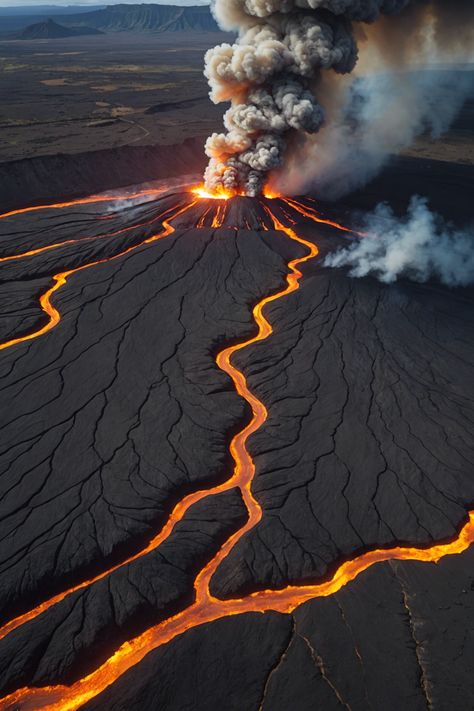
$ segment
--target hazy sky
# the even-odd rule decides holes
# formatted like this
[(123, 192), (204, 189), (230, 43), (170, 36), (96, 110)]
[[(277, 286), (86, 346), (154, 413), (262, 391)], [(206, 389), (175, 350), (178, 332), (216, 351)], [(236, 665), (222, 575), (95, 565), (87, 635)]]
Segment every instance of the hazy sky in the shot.
[(102, 2), (99, 0), (0, 0), (0, 7), (31, 7), (43, 5), (76, 6), (98, 5), (100, 6), (123, 3), (130, 4), (152, 3), (155, 4), (165, 4), (185, 6), (188, 5), (205, 5), (210, 4), (208, 0), (106, 0)]

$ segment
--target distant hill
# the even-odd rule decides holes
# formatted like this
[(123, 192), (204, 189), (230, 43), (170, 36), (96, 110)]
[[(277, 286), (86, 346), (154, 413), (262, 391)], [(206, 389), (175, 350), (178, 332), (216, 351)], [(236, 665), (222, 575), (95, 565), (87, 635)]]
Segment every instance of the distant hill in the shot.
[(50, 19), (43, 21), (30, 25), (17, 34), (15, 38), (24, 40), (64, 38), (76, 36), (89, 35), (100, 35), (105, 34), (97, 28), (83, 27), (66, 27)]
[(147, 32), (152, 33), (193, 31), (198, 32), (216, 32), (220, 30), (208, 6), (196, 6), (180, 7), (173, 5), (141, 4), (121, 4), (104, 7), (98, 6), (89, 9), (75, 8), (76, 12), (71, 12), (72, 7), (58, 7), (50, 11), (50, 6), (38, 6), (35, 14), (30, 15), (13, 12), (11, 8), (0, 8), (0, 37), (16, 39), (20, 31), (28, 29), (31, 24), (41, 24), (50, 18), (65, 27), (82, 27), (93, 28), (105, 32)]
[(106, 4), (102, 4), (98, 3), (97, 5), (89, 5), (85, 7), (80, 5), (40, 5), (0, 6), (0, 17), (15, 17), (20, 18), (25, 16), (29, 19), (30, 17), (35, 16), (42, 18), (49, 17), (53, 17), (54, 15), (75, 14), (82, 12), (88, 12), (106, 7)]
[(49, 18), (55, 19), (59, 15), (77, 15), (83, 11), (90, 12), (94, 10), (102, 9), (106, 6), (98, 4), (97, 6), (89, 6), (85, 8), (81, 6), (63, 6), (43, 5), (31, 6), (9, 7), (5, 6), (0, 8), (0, 37), (7, 38), (13, 38), (14, 34), (18, 33), (29, 25), (41, 22)]
[(167, 32), (188, 31), (215, 32), (220, 30), (208, 6), (199, 6), (179, 7), (171, 5), (139, 4), (120, 4), (89, 12), (82, 12), (76, 15), (57, 16), (57, 19), (67, 26), (88, 26), (107, 32), (122, 32), (126, 31), (141, 32)]

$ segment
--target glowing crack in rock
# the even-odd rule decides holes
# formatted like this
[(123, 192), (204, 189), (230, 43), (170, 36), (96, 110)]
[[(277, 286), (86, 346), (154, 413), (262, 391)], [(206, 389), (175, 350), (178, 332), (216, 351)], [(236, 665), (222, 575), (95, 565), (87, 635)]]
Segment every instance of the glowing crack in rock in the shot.
[[(244, 373), (232, 364), (235, 354), (272, 336), (273, 327), (264, 314), (266, 306), (286, 297), (300, 288), (302, 273), (300, 267), (318, 256), (318, 248), (314, 243), (299, 236), (295, 229), (296, 220), (290, 220), (291, 227), (281, 220), (267, 204), (262, 207), (271, 219), (276, 239), (281, 239), (282, 235), (306, 249), (306, 255), (289, 261), (285, 287), (259, 301), (251, 311), (258, 330), (255, 336), (220, 351), (216, 358), (216, 365), (230, 377), (238, 394), (251, 406), (252, 419), (230, 442), (230, 451), (235, 465), (229, 480), (218, 486), (195, 492), (185, 497), (176, 505), (163, 529), (140, 552), (108, 570), (61, 593), (7, 624), (0, 631), (0, 638), (31, 620), (73, 592), (90, 585), (121, 567), (149, 553), (169, 537), (175, 526), (193, 504), (207, 497), (239, 487), (248, 511), (248, 522), (228, 539), (213, 558), (199, 573), (194, 583), (195, 601), (182, 611), (125, 643), (107, 660), (94, 671), (69, 686), (63, 685), (21, 689), (0, 700), (0, 709), (76, 709), (99, 694), (139, 662), (150, 652), (189, 630), (223, 617), (271, 610), (289, 614), (302, 604), (314, 598), (332, 595), (373, 565), (388, 560), (413, 560), (435, 564), (445, 556), (461, 554), (474, 542), (474, 511), (470, 513), (468, 521), (454, 540), (424, 548), (404, 546), (368, 551), (340, 564), (329, 580), (310, 585), (291, 585), (279, 590), (262, 590), (238, 599), (219, 600), (210, 594), (210, 581), (220, 565), (243, 537), (258, 524), (262, 516), (262, 508), (251, 491), (256, 467), (247, 447), (248, 438), (263, 426), (268, 416), (266, 406), (250, 391)], [(27, 336), (17, 338), (1, 345), (5, 348), (43, 335), (61, 321), (59, 312), (51, 303), (51, 296), (77, 271), (126, 255), (135, 247), (108, 258), (54, 276), (55, 284), (40, 298), (41, 306), (50, 318), (48, 324)], [(349, 232), (346, 227), (320, 217), (316, 211), (295, 200), (284, 199), (283, 203), (304, 217)], [(141, 244), (146, 244), (170, 235), (175, 231), (170, 222), (194, 206), (194, 201), (174, 210), (163, 223), (163, 231)], [(226, 204), (217, 204), (212, 215), (213, 228), (222, 224), (226, 213)]]

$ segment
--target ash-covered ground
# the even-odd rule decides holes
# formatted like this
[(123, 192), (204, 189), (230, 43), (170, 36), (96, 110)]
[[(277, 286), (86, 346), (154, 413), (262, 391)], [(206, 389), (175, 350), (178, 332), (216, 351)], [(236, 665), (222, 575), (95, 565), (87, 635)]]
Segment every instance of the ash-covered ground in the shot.
[[(259, 711), (468, 709), (473, 706), (474, 549), (447, 556), (474, 508), (473, 447), (473, 290), (402, 281), (388, 286), (372, 278), (357, 280), (322, 264), (326, 254), (357, 239), (357, 196), (344, 205), (323, 205), (312, 198), (203, 200), (181, 189), (162, 194), (135, 189), (117, 196), (3, 215), (0, 267), (2, 410), (2, 463), (0, 521), (0, 644), (2, 708), (66, 708)], [(345, 561), (359, 561), (373, 549), (385, 549), (382, 559), (328, 596), (317, 596), (287, 612), (272, 601), (272, 593), (294, 585), (299, 591), (329, 580)], [(229, 445), (249, 425), (259, 402), (267, 414), (245, 444), (254, 466), (244, 487), (236, 472)], [(224, 348), (247, 343), (231, 357), (255, 401), (218, 364)], [(438, 205), (447, 216), (459, 203), (468, 213), (468, 180)], [(118, 671), (116, 665), (133, 653), (133, 638), (144, 659)], [(195, 582), (217, 560), (207, 595)], [(159, 633), (173, 616), (184, 621), (179, 633)], [(395, 547), (412, 548), (411, 560), (394, 560)], [(266, 333), (261, 313), (252, 309), (273, 294), (262, 313), (273, 330)], [(425, 562), (436, 544), (443, 546), (440, 563)], [(235, 599), (242, 601), (241, 614), (226, 614)], [(267, 590), (260, 608), (249, 594)], [(287, 291), (287, 275), (297, 272), (294, 289)]]

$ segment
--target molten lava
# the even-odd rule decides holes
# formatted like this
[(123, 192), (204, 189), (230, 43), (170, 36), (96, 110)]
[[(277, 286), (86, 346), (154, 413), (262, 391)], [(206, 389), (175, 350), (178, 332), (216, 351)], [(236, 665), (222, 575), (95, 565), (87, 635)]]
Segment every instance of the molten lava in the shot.
[[(217, 355), (216, 364), (231, 378), (236, 390), (252, 408), (252, 419), (231, 441), (230, 449), (235, 465), (230, 477), (224, 484), (189, 494), (176, 505), (164, 527), (142, 551), (95, 577), (61, 593), (7, 624), (0, 631), (0, 637), (31, 620), (72, 593), (109, 575), (115, 570), (149, 553), (166, 540), (191, 506), (206, 497), (239, 487), (248, 511), (248, 522), (227, 540), (211, 561), (204, 567), (195, 580), (195, 600), (186, 609), (125, 643), (104, 663), (91, 673), (70, 686), (49, 686), (42, 688), (23, 688), (0, 700), (0, 709), (37, 709), (44, 708), (61, 710), (76, 709), (99, 694), (152, 651), (191, 629), (226, 616), (271, 610), (287, 614), (308, 600), (334, 594), (375, 563), (391, 560), (413, 560), (436, 563), (445, 556), (463, 553), (474, 541), (474, 511), (470, 513), (469, 520), (455, 540), (427, 548), (405, 547), (369, 551), (341, 564), (329, 580), (311, 585), (289, 586), (280, 590), (263, 590), (240, 599), (220, 600), (212, 596), (209, 588), (212, 577), (219, 566), (245, 534), (254, 528), (262, 518), (262, 509), (252, 493), (252, 484), (255, 474), (255, 464), (247, 448), (248, 438), (264, 424), (268, 416), (266, 407), (249, 389), (244, 373), (232, 364), (236, 353), (269, 337), (274, 329), (263, 313), (267, 305), (283, 298), (299, 289), (302, 273), (299, 267), (317, 256), (318, 250), (315, 244), (299, 236), (294, 229), (295, 219), (291, 227), (282, 222), (268, 205), (262, 204), (276, 232), (275, 239), (281, 239), (281, 234), (307, 249), (306, 255), (291, 261), (285, 287), (274, 294), (263, 298), (253, 309), (253, 317), (258, 328), (256, 336), (224, 349)], [(108, 260), (103, 260), (55, 275), (54, 284), (41, 298), (41, 305), (51, 320), (44, 327), (29, 335), (15, 339), (0, 347), (4, 348), (38, 336), (54, 327), (60, 319), (60, 313), (51, 305), (51, 297), (73, 273)], [(316, 211), (294, 200), (286, 199), (285, 203), (294, 211), (314, 221), (348, 231), (345, 227), (321, 218)], [(146, 240), (145, 244), (170, 234), (175, 230), (169, 222), (195, 205), (195, 201), (177, 209), (163, 224), (163, 232)], [(212, 227), (217, 227), (224, 222), (227, 205), (218, 203), (213, 213)], [(199, 198), (228, 200), (222, 197), (203, 195), (193, 190)], [(131, 248), (110, 259), (117, 259), (136, 248)]]
[[(208, 189), (203, 185), (195, 186), (191, 191), (192, 193), (201, 199), (224, 200), (228, 200), (238, 196), (244, 197), (245, 193), (227, 190), (226, 190), (221, 186), (213, 192)], [(269, 188), (264, 188), (263, 197), (270, 199), (275, 199), (281, 196), (279, 194)]]
[(199, 198), (201, 199), (224, 200), (229, 200), (237, 195), (237, 193), (230, 192), (226, 191), (222, 188), (215, 192), (211, 192), (204, 187), (205, 186), (200, 185), (192, 189), (191, 192)]
[(265, 187), (264, 190), (263, 195), (266, 199), (271, 200), (275, 199), (282, 198), (281, 194), (277, 192), (269, 187)]
[(51, 209), (62, 209), (67, 207), (87, 205), (96, 203), (129, 201), (135, 199), (148, 196), (157, 196), (167, 191), (168, 188), (156, 189), (146, 189), (125, 195), (107, 196), (102, 195), (76, 199), (68, 201), (43, 205), (31, 206), (10, 211), (0, 215), (0, 219), (2, 219), (23, 214)]
[[(195, 204), (195, 201), (173, 211), (169, 210), (160, 218), (162, 219), (171, 212), (168, 220), (163, 220), (163, 231), (146, 239), (141, 243), (131, 247), (113, 256), (97, 260), (67, 271), (61, 272), (53, 276), (53, 285), (44, 293), (40, 297), (40, 305), (43, 312), (48, 316), (48, 320), (45, 324), (34, 331), (11, 339), (0, 344), (0, 350), (6, 349), (21, 343), (35, 339), (45, 334), (50, 331), (60, 322), (61, 318), (60, 314), (51, 302), (51, 298), (60, 288), (66, 284), (69, 277), (74, 274), (85, 270), (91, 267), (106, 263), (122, 257), (134, 251), (140, 246), (150, 244), (171, 234), (175, 231), (169, 221), (176, 218)], [(17, 257), (24, 256), (31, 256), (31, 253), (26, 253)], [(35, 254), (35, 249), (31, 251)]]
[(67, 246), (80, 243), (91, 242), (102, 239), (114, 237), (141, 228), (148, 226), (160, 220), (161, 214), (149, 220), (141, 223), (133, 224), (115, 231), (101, 234), (90, 237), (86, 236), (70, 239), (36, 248), (18, 254), (8, 255), (0, 258), (0, 263), (8, 262), (22, 259)]

